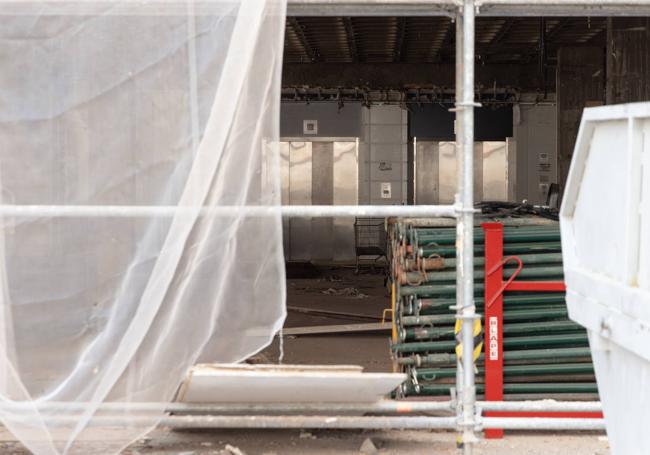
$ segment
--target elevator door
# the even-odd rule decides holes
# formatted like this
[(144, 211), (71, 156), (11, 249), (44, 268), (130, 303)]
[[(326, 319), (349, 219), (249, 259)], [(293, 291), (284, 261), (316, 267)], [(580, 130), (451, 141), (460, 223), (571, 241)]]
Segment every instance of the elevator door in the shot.
[[(453, 203), (457, 189), (457, 156), (455, 142), (425, 140), (414, 138), (414, 186), (415, 204), (444, 204)], [(474, 147), (474, 201), (507, 201), (511, 196), (511, 189), (508, 184), (508, 158), (509, 150), (507, 142), (497, 141), (489, 142), (475, 142)]]
[[(293, 138), (282, 140), (281, 145), (282, 180), (282, 203), (289, 205), (356, 205), (358, 201), (358, 139), (340, 138)], [(348, 261), (354, 259), (354, 218), (345, 217), (333, 218), (296, 218), (284, 219), (283, 224), (285, 257), (291, 261)]]

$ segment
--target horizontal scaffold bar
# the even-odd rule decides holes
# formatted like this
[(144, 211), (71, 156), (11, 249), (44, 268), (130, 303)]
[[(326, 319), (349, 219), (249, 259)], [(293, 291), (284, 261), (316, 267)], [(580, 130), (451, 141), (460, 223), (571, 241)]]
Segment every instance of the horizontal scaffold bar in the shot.
[(7, 217), (45, 217), (90, 218), (128, 218), (190, 216), (215, 216), (230, 217), (237, 216), (260, 217), (276, 216), (280, 215), (286, 217), (379, 217), (404, 216), (456, 217), (457, 208), (452, 205), (427, 205), (407, 206), (375, 205), (274, 205), (202, 206), (195, 207), (183, 206), (126, 206), (104, 205), (0, 205), (0, 216)]

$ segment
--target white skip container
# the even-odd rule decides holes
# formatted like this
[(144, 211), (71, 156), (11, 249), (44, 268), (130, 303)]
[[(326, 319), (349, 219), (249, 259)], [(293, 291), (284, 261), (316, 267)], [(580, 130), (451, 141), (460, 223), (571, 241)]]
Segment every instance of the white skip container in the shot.
[(612, 455), (648, 454), (650, 450), (650, 103), (635, 103), (585, 109), (576, 144), (560, 213), (560, 217), (569, 317), (587, 328)]

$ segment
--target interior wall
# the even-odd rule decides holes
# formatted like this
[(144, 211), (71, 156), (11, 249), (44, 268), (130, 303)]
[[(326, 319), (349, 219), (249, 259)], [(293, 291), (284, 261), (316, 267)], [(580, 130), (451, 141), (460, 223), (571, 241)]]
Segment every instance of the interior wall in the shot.
[(583, 111), (585, 107), (598, 105), (603, 103), (605, 94), (605, 50), (599, 47), (587, 46), (561, 47), (558, 52), (558, 62), (556, 70), (557, 103), (558, 109), (557, 121), (558, 181), (562, 194), (568, 173)]
[[(364, 109), (362, 113), (364, 133), (361, 140), (359, 152), (360, 177), (359, 198), (360, 203), (366, 203), (377, 205), (406, 204), (407, 192), (407, 130), (408, 112), (395, 105), (374, 105), (369, 109)], [(385, 190), (388, 185), (391, 194), (386, 194)]]
[[(318, 132), (314, 137), (359, 137), (358, 198), (360, 204), (407, 204), (410, 166), (407, 157), (407, 146), (413, 133), (422, 133), (419, 137), (448, 137), (453, 140), (453, 115), (441, 106), (425, 106), (410, 113), (396, 105), (374, 105), (367, 109), (359, 103), (348, 103), (341, 109), (334, 103), (321, 103), (301, 104), (284, 102), (281, 108), (281, 137), (310, 137), (303, 132), (303, 120), (318, 120)], [(517, 151), (516, 164), (516, 187), (514, 191), (517, 200), (526, 200), (538, 204), (545, 202), (545, 191), (539, 186), (557, 182), (557, 113), (555, 105), (520, 105), (515, 116), (512, 108), (493, 109), (481, 109), (481, 117), (477, 116), (478, 140), (503, 140), (509, 136), (513, 136)], [(382, 184), (390, 184), (390, 197), (382, 197)]]
[[(420, 136), (449, 136), (453, 141), (453, 115), (441, 107), (427, 107), (409, 112), (396, 105), (377, 105), (367, 108), (358, 103), (348, 103), (341, 109), (334, 103), (313, 103), (309, 104), (283, 103), (281, 109), (281, 137), (310, 137), (303, 132), (303, 120), (318, 120), (318, 132), (312, 137), (359, 137), (358, 162), (358, 203), (363, 204), (406, 204), (410, 165), (407, 158), (407, 148), (412, 133), (425, 133)], [(503, 140), (512, 135), (516, 150), (516, 175), (515, 200), (521, 201), (525, 199), (534, 204), (544, 204), (546, 185), (558, 182), (557, 136), (557, 109), (555, 105), (520, 105), (514, 109), (483, 110), (484, 120), (476, 127), (483, 132), (477, 140)], [(382, 185), (390, 184), (390, 197), (382, 197)], [(510, 126), (504, 126), (508, 121)]]
[(608, 104), (645, 101), (650, 100), (650, 18), (617, 18), (608, 18), (607, 61), (607, 75), (606, 100)]
[(516, 186), (514, 191), (516, 201), (526, 200), (534, 204), (542, 204), (546, 202), (546, 193), (548, 185), (557, 182), (557, 105), (541, 105), (520, 105), (515, 109), (517, 113), (514, 117), (513, 128), (513, 135), (516, 148)]
[[(359, 137), (358, 198), (360, 204), (406, 204), (407, 190), (407, 126), (408, 112), (395, 105), (372, 105), (369, 109), (358, 103), (346, 103), (340, 110), (336, 103), (313, 103), (309, 104), (285, 102), (281, 104), (281, 116), (280, 131), (282, 137)], [(318, 124), (317, 134), (312, 135), (304, 134), (303, 125), (304, 120), (316, 120)], [(382, 185), (390, 185), (390, 197), (382, 197)]]
[(280, 116), (280, 137), (298, 137), (309, 136), (304, 134), (303, 125), (303, 120), (318, 120), (318, 130), (314, 137), (359, 137), (362, 133), (362, 112), (363, 108), (360, 103), (346, 103), (343, 108), (339, 109), (337, 103), (326, 102), (306, 104), (302, 103), (282, 102)]

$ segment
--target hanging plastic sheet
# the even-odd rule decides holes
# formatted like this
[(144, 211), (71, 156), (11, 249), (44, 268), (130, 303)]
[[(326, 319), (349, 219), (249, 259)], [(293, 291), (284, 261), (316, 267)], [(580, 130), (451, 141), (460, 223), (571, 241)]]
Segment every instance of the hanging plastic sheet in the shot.
[[(198, 361), (236, 362), (265, 347), (283, 323), (285, 296), (280, 211), (272, 209), (263, 216), (248, 216), (243, 206), (279, 206), (278, 118), (285, 10), (284, 0), (216, 0), (193, 2), (156, 0), (151, 2), (109, 1), (0, 2), (0, 194), (3, 206), (37, 206), (30, 215), (3, 215), (0, 228), (0, 421), (29, 449), (38, 454), (116, 452), (156, 425), (189, 367)], [(158, 403), (145, 412), (134, 403)], [(213, 209), (226, 206), (232, 209), (226, 215)], [(81, 212), (67, 212), (61, 207), (81, 207)]]

